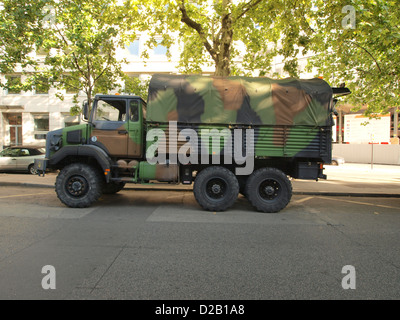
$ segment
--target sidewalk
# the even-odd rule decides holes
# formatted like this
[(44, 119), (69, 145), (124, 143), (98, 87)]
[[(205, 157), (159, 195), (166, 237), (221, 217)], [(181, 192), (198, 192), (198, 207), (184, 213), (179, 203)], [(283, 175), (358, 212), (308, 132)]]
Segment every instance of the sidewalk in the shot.
[[(326, 166), (324, 173), (328, 176), (327, 180), (312, 181), (306, 180), (292, 180), (294, 194), (344, 196), (400, 197), (400, 166), (378, 165), (373, 166), (366, 164), (354, 164), (349, 163), (339, 166)], [(0, 173), (0, 186), (17, 186), (41, 188), (54, 188), (57, 173), (49, 173), (44, 177), (40, 177), (28, 174)], [(161, 190), (190, 191), (193, 186), (175, 185), (143, 185), (127, 184), (126, 189), (137, 190)]]

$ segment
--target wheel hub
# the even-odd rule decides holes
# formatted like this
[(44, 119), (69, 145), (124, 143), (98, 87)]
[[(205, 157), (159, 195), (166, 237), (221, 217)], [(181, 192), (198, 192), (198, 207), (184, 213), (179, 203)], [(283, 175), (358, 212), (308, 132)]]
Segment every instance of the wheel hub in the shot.
[(281, 186), (280, 186), (279, 182), (274, 179), (266, 179), (260, 184), (259, 189), (259, 194), (263, 200), (268, 201), (275, 200), (278, 196), (279, 198), (280, 192)]
[(86, 194), (88, 190), (87, 180), (80, 176), (74, 176), (69, 179), (66, 185), (66, 189), (70, 195), (74, 196), (75, 197), (80, 197)]
[(217, 184), (214, 184), (211, 189), (214, 194), (219, 194), (221, 191), (221, 186)]
[(271, 196), (275, 193), (275, 189), (271, 186), (268, 186), (264, 188), (264, 192), (269, 196)]
[(73, 191), (78, 192), (78, 191), (82, 190), (82, 183), (80, 181), (76, 181), (74, 182), (73, 182), (71, 187)]
[(209, 180), (206, 185), (206, 193), (209, 198), (215, 200), (222, 199), (225, 195), (227, 188), (227, 184), (225, 180), (219, 177), (218, 178), (214, 178)]

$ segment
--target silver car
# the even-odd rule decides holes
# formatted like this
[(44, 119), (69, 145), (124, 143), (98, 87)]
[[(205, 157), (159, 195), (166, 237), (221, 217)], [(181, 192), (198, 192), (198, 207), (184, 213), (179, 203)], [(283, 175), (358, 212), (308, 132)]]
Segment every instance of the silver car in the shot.
[(39, 147), (23, 146), (18, 146), (16, 147), (11, 147), (7, 148), (0, 152), (0, 171), (20, 171), (27, 172), (32, 174), (36, 174), (36, 170), (34, 168), (34, 163), (35, 159), (45, 158), (45, 150)]

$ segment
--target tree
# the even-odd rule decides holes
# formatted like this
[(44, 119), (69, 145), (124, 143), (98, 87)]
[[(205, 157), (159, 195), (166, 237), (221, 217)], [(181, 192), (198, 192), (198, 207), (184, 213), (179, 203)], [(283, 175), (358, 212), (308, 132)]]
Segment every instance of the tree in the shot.
[[(18, 1), (8, 0), (11, 9), (15, 11), (11, 18), (4, 15), (4, 21), (15, 24), (21, 28), (16, 41), (10, 39), (10, 46), (2, 45), (3, 57), (11, 56), (15, 60), (9, 59), (10, 63), (5, 63), (2, 71), (14, 70), (18, 61), (28, 77), (24, 84), (27, 89), (40, 85), (46, 80), (58, 89), (64, 89), (76, 93), (74, 98), (75, 102), (79, 92), (84, 91), (90, 106), (93, 97), (96, 92), (107, 92), (115, 87), (117, 81), (123, 77), (121, 66), (123, 60), (118, 60), (116, 54), (118, 48), (124, 47), (126, 42), (130, 39), (132, 33), (127, 32), (126, 14), (123, 6), (118, 4), (118, 0), (83, 0), (41, 1), (39, 6), (29, 2), (19, 9)], [(25, 53), (40, 49), (45, 52), (44, 64), (39, 64), (35, 59), (28, 59), (24, 56), (18, 56), (14, 51), (14, 47), (23, 48)], [(26, 38), (30, 41), (26, 44), (19, 43), (19, 37)], [(31, 24), (19, 26), (26, 22), (18, 20), (21, 15)], [(74, 111), (79, 111), (79, 107), (75, 106)], [(59, 98), (63, 99), (63, 95), (58, 93)]]
[[(290, 75), (297, 76), (298, 72), (297, 55), (302, 47), (308, 47), (307, 38), (311, 31), (307, 19), (312, 10), (312, 1), (264, 0), (248, 0), (244, 1), (218, 0), (213, 1), (205, 0), (190, 1), (180, 0), (175, 1), (159, 0), (153, 0), (142, 3), (138, 1), (130, 0), (127, 5), (131, 12), (139, 11), (146, 19), (142, 25), (143, 29), (150, 30), (151, 39), (148, 43), (151, 47), (155, 45), (155, 36), (163, 36), (162, 44), (168, 47), (175, 41), (176, 34), (182, 47), (181, 57), (179, 66), (182, 72), (197, 73), (201, 72), (202, 66), (206, 64), (215, 66), (215, 75), (225, 76), (232, 74), (251, 74), (256, 70), (261, 75), (266, 74), (271, 68), (271, 59), (279, 53), (285, 57), (285, 69)], [(244, 50), (240, 50), (240, 44), (244, 45)], [(240, 59), (240, 63), (235, 62)]]
[(135, 95), (140, 97), (145, 101), (147, 101), (148, 93), (148, 89), (150, 81), (150, 79), (143, 81), (136, 77), (130, 77), (126, 75), (124, 77), (124, 88), (118, 92), (131, 95)]
[(36, 65), (36, 60), (31, 58), (30, 54), (35, 48), (38, 37), (42, 32), (43, 13), (43, 9), (46, 5), (46, 1), (36, 0), (27, 0), (23, 1), (15, 0), (3, 0), (0, 4), (0, 73), (5, 74), (13, 73), (19, 64), (23, 68)]
[(352, 93), (347, 100), (359, 107), (363, 105), (367, 107), (366, 114), (385, 112), (388, 108), (400, 105), (400, 30), (398, 22), (400, 18), (400, 9), (397, 1), (369, 0), (356, 0), (350, 1), (346, 0), (328, 1), (318, 0), (317, 4), (318, 10), (313, 13), (314, 27), (312, 48), (317, 54), (310, 65), (317, 68), (320, 74), (333, 85), (344, 83), (351, 88)]

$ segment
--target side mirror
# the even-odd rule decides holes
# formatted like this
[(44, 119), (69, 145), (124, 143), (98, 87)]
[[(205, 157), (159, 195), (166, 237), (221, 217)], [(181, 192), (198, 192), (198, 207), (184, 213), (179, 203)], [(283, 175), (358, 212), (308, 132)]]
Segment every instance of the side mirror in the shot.
[(88, 102), (86, 101), (83, 102), (82, 111), (82, 117), (83, 121), (84, 121), (88, 122), (89, 120), (89, 111)]

